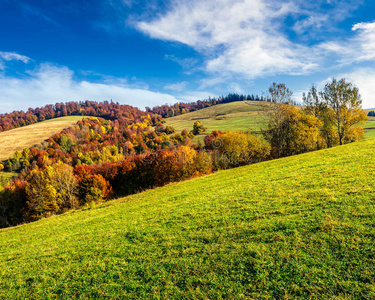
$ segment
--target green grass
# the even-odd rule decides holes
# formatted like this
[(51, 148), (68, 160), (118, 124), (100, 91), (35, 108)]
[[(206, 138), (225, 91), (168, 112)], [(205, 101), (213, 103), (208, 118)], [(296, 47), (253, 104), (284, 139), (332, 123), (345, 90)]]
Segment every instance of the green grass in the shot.
[(0, 189), (1, 191), (4, 186), (5, 186), (8, 181), (9, 183), (9, 180), (18, 175), (18, 173), (12, 172), (1, 172), (0, 170)]
[(206, 127), (207, 131), (202, 135), (195, 138), (194, 141), (202, 141), (205, 135), (210, 133), (214, 130), (226, 131), (227, 130), (239, 130), (259, 132), (267, 126), (267, 120), (260, 102), (248, 101), (242, 101), (240, 102), (236, 102), (217, 105), (189, 113), (166, 119), (166, 124), (175, 128), (177, 132), (181, 132), (183, 129), (192, 130), (195, 121), (200, 121), (202, 125)]
[(353, 144), (220, 172), (152, 190), (92, 207), (9, 229), (0, 230), (0, 299), (105, 299), (223, 299), (375, 299), (375, 225), (375, 168), (374, 164), (375, 140), (370, 139)]
[(363, 127), (365, 131), (365, 136), (366, 138), (370, 138), (375, 137), (375, 117), (368, 117), (368, 120)]
[[(257, 135), (261, 136), (260, 132), (266, 128), (268, 123), (267, 117), (264, 113), (263, 108), (264, 102), (248, 101), (243, 101), (226, 104), (221, 104), (213, 106), (200, 110), (166, 119), (166, 124), (175, 128), (177, 132), (187, 129), (188, 131), (192, 130), (195, 121), (199, 121), (208, 129), (201, 135), (196, 136), (193, 140), (193, 142), (203, 142), (205, 136), (215, 130), (225, 131), (230, 130), (234, 131), (239, 130), (250, 131)], [(364, 126), (365, 132), (365, 138), (370, 138), (375, 137), (375, 117), (369, 117), (369, 119)]]

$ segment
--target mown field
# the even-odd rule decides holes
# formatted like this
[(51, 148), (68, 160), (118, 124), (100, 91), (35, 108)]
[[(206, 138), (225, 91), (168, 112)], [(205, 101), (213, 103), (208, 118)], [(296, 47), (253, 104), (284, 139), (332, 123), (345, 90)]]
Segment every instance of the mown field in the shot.
[(15, 151), (21, 151), (24, 149), (40, 143), (44, 140), (59, 132), (64, 129), (74, 125), (77, 122), (83, 118), (82, 116), (69, 116), (49, 120), (42, 122), (14, 129), (0, 133), (0, 162), (11, 157)]
[(200, 121), (203, 126), (207, 128), (207, 131), (200, 136), (196, 137), (194, 141), (202, 141), (205, 135), (212, 132), (214, 130), (219, 130), (223, 131), (230, 130), (240, 130), (258, 132), (265, 129), (267, 125), (267, 118), (264, 113), (263, 108), (264, 102), (248, 101), (242, 101), (240, 102), (236, 102), (212, 106), (204, 109), (166, 119), (166, 124), (175, 128), (177, 132), (181, 132), (183, 129), (192, 130), (195, 121)]
[(103, 204), (13, 228), (0, 230), (0, 299), (106, 299), (298, 299), (375, 299), (375, 193), (374, 138), (357, 143), (220, 172), (152, 190)]

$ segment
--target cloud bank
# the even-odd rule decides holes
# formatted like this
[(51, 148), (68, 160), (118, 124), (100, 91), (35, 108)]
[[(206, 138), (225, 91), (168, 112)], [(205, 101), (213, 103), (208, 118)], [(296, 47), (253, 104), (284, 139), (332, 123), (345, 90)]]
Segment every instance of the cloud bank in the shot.
[(113, 99), (113, 101), (138, 107), (151, 106), (167, 103), (174, 103), (178, 101), (175, 97), (171, 95), (138, 88), (133, 88), (117, 82), (94, 83), (87, 81), (78, 81), (74, 79), (74, 72), (66, 67), (59, 67), (49, 64), (41, 64), (36, 70), (32, 71), (26, 76), (22, 78), (18, 78), (2, 75), (0, 73), (0, 113), (8, 112), (16, 109), (23, 110), (33, 107), (41, 106), (58, 102), (87, 100), (100, 101)]
[[(346, 47), (345, 42), (341, 43), (330, 41), (320, 45), (322, 39), (326, 33), (335, 28), (335, 24), (346, 18), (362, 1), (345, 0), (339, 1), (334, 0), (328, 1), (322, 0), (310, 1), (288, 0), (194, 0), (188, 1), (176, 0), (171, 2), (166, 12), (151, 19), (139, 21), (135, 26), (139, 30), (152, 38), (181, 43), (190, 46), (205, 57), (205, 62), (202, 68), (205, 72), (229, 78), (234, 74), (250, 79), (281, 74), (294, 75), (304, 75), (313, 73), (323, 66), (329, 52), (334, 48), (344, 51)], [(353, 30), (361, 29), (361, 33), (367, 30), (366, 37), (369, 31), (373, 29), (371, 24), (358, 24)], [(367, 56), (374, 55), (371, 49), (367, 49)], [(359, 39), (366, 40), (363, 35)]]
[(240, 73), (250, 78), (278, 73), (285, 74), (305, 74), (316, 68), (311, 51), (306, 46), (293, 44), (281, 33), (280, 22), (285, 16), (296, 11), (296, 7), (289, 3), (259, 0), (232, 1), (224, 0), (195, 1), (174, 1), (169, 11), (164, 15), (148, 22), (142, 21), (137, 24), (138, 29), (153, 38), (183, 43), (206, 55), (205, 71), (224, 74)]

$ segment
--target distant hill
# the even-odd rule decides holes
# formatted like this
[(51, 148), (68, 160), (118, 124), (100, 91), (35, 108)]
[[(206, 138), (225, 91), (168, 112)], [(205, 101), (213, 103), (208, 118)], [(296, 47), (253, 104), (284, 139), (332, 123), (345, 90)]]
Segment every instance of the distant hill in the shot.
[[(267, 129), (268, 120), (266, 115), (264, 112), (264, 105), (268, 104), (267, 102), (259, 101), (239, 101), (230, 103), (216, 105), (173, 117), (166, 118), (166, 124), (175, 128), (177, 132), (187, 128), (188, 131), (192, 130), (195, 121), (200, 121), (203, 126), (207, 128), (206, 132), (194, 138), (193, 142), (203, 141), (205, 135), (209, 134), (214, 130), (226, 131), (227, 130), (239, 130), (250, 131), (254, 134), (260, 134), (262, 130)], [(368, 117), (368, 121), (363, 125), (365, 132), (365, 137), (368, 138), (375, 137), (375, 117)]]
[(6, 131), (0, 133), (0, 162), (13, 156), (15, 151), (21, 151), (26, 148), (28, 148), (36, 144), (40, 144), (43, 140), (47, 139), (53, 135), (60, 132), (60, 131), (73, 125), (80, 120), (82, 120), (83, 116), (68, 116), (54, 119)]
[(266, 102), (254, 101), (239, 101), (226, 104), (220, 104), (201, 109), (196, 111), (173, 117), (167, 118), (166, 121), (166, 125), (173, 126), (178, 132), (184, 129), (191, 130), (195, 121), (200, 121), (203, 126), (207, 128), (206, 132), (199, 137), (196, 137), (196, 140), (203, 140), (204, 135), (208, 134), (214, 130), (226, 131), (227, 130), (239, 130), (250, 131), (254, 133), (258, 133), (267, 126), (267, 118), (264, 113), (263, 109)]
[(163, 187), (106, 203), (16, 227), (0, 230), (0, 299), (70, 299), (74, 298), (187, 299), (283, 299), (374, 299), (375, 258), (374, 254), (375, 232), (374, 224), (375, 206), (374, 190), (375, 182), (374, 156), (375, 140), (371, 139), (351, 144), (229, 170)]
[[(1, 132), (29, 125), (48, 120), (65, 116), (88, 116), (101, 117), (110, 120), (121, 119), (139, 119), (146, 114), (138, 108), (127, 105), (105, 101), (104, 102), (86, 101), (82, 102), (82, 101), (77, 102), (71, 101), (71, 102), (51, 104), (33, 109), (34, 108), (29, 108), (26, 112), (22, 111), (14, 111), (10, 113), (0, 114), (0, 132)], [(161, 117), (155, 115), (149, 111), (148, 116), (154, 121), (161, 118)]]

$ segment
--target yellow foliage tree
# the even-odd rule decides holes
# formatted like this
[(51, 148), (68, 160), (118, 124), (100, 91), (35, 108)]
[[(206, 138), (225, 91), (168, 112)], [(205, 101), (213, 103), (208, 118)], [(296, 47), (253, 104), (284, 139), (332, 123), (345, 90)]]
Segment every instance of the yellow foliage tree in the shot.
[(314, 86), (310, 90), (308, 94), (304, 95), (303, 99), (306, 105), (306, 111), (316, 116), (323, 122), (322, 135), (325, 139), (327, 147), (355, 141), (363, 138), (364, 134), (362, 130), (357, 125), (367, 120), (366, 114), (362, 108), (362, 102), (358, 88), (353, 85), (353, 84), (342, 79), (338, 81), (332, 78), (332, 82), (326, 84), (323, 90), (319, 94)]
[(183, 146), (179, 146), (177, 150), (179, 162), (181, 165), (181, 176), (184, 177), (188, 177), (192, 175), (194, 173), (195, 169), (195, 159), (197, 152), (193, 149), (191, 147)]
[(26, 189), (27, 199), (28, 199), (27, 203), (29, 211), (29, 215), (32, 219), (36, 219), (54, 214), (59, 213), (67, 209), (75, 207), (78, 204), (76, 194), (77, 184), (74, 176), (72, 167), (61, 162), (60, 162), (53, 166), (47, 166), (42, 170), (34, 170), (30, 173), (30, 177)]
[(214, 142), (213, 160), (216, 168), (219, 169), (224, 169), (256, 162), (266, 159), (270, 153), (270, 147), (268, 143), (260, 139), (242, 131), (227, 131), (219, 135)]
[(316, 116), (306, 114), (304, 110), (298, 109), (293, 105), (281, 104), (277, 104), (280, 112), (280, 118), (278, 122), (270, 121), (266, 137), (276, 151), (278, 157), (288, 156), (306, 152), (316, 150), (318, 146), (319, 136), (320, 133), (319, 128), (322, 124)]

